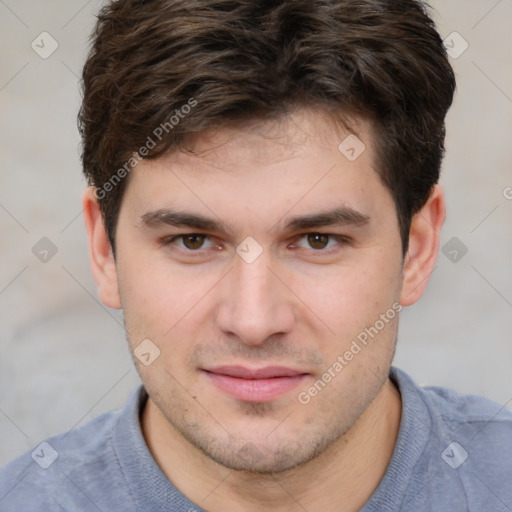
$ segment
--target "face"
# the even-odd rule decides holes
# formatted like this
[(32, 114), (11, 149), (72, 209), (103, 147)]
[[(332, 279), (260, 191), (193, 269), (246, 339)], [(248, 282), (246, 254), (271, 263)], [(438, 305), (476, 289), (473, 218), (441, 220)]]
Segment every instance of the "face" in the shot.
[(347, 432), (378, 393), (387, 377), (395, 346), (402, 273), (401, 241), (393, 199), (373, 168), (372, 133), (364, 122), (357, 123), (358, 136), (367, 148), (352, 162), (337, 147), (348, 134), (336, 129), (325, 114), (300, 111), (278, 122), (265, 122), (216, 130), (196, 140), (195, 154), (179, 153), (152, 161), (143, 161), (133, 170), (121, 206), (116, 237), (116, 271), (131, 351), (146, 339), (146, 352), (159, 356), (146, 367), (135, 356), (134, 360), (150, 398), (168, 422), (170, 431), (177, 432), (212, 459), (228, 468), (266, 472), (284, 471), (314, 458)]

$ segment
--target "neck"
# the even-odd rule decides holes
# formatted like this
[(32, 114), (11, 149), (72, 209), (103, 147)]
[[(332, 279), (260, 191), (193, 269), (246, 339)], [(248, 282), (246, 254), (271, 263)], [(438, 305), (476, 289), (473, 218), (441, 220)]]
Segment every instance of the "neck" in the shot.
[(148, 399), (142, 418), (142, 430), (150, 451), (164, 473), (177, 489), (195, 503), (210, 512), (261, 511), (263, 507), (269, 512), (316, 510), (350, 512), (360, 510), (376, 489), (386, 470), (392, 455), (399, 429), (401, 413), (401, 400), (399, 392), (388, 378), (374, 400), (348, 431), (319, 456), (302, 465), (285, 472), (266, 475), (231, 470), (211, 460), (182, 437), (168, 422), (153, 402)]

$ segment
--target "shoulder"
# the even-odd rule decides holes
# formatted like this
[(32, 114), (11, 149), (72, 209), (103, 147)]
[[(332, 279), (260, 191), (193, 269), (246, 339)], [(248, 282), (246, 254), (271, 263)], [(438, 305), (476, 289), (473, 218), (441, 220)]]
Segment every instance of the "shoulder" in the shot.
[(421, 405), (423, 413), (416, 425), (416, 435), (420, 429), (427, 432), (428, 440), (414, 470), (417, 480), (414, 486), (414, 494), (433, 503), (451, 504), (451, 510), (506, 510), (505, 505), (512, 508), (512, 411), (503, 405), (481, 397), (461, 394), (449, 389), (438, 387), (419, 387), (406, 374), (394, 369), (402, 392), (406, 391), (404, 403), (408, 400)]
[(30, 451), (0, 469), (0, 512), (49, 512), (67, 510), (89, 510), (102, 509), (97, 500), (97, 496), (114, 496), (127, 492), (123, 487), (122, 473), (112, 439), (114, 428), (121, 412), (110, 412), (98, 417), (81, 427), (50, 438), (37, 445)]
[[(439, 387), (427, 387), (422, 389), (422, 396), (428, 407), (433, 419), (434, 423), (456, 436), (463, 438), (470, 438), (471, 446), (474, 450), (485, 443), (487, 451), (493, 443), (500, 442), (502, 455), (506, 453), (512, 455), (512, 411), (505, 406), (482, 397), (471, 395), (464, 395), (448, 389)], [(512, 463), (512, 456), (509, 461)]]
[(430, 416), (434, 428), (439, 429), (444, 433), (449, 432), (458, 433), (462, 436), (467, 435), (482, 435), (482, 437), (493, 437), (498, 433), (502, 433), (512, 449), (512, 410), (507, 408), (507, 404), (499, 404), (480, 396), (460, 394), (453, 390), (441, 387), (419, 387), (406, 373), (393, 367), (393, 376), (398, 382), (402, 394), (406, 393), (408, 395), (415, 394), (424, 405)]
[(494, 489), (498, 495), (507, 496), (508, 505), (512, 505), (512, 411), (502, 404), (477, 396), (459, 394), (451, 390), (437, 387), (423, 388), (423, 395), (429, 406), (435, 430), (446, 446), (442, 446), (441, 458), (453, 469), (460, 468), (461, 478), (474, 488), (478, 484)]

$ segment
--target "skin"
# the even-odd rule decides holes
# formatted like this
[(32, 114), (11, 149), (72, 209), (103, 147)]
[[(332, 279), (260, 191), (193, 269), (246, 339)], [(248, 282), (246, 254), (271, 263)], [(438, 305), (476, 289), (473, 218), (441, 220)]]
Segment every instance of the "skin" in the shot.
[[(168, 478), (187, 497), (208, 511), (293, 511), (297, 510), (359, 511), (379, 484), (391, 457), (400, 424), (401, 396), (388, 377), (396, 343), (398, 314), (305, 405), (298, 400), (298, 393), (308, 390), (366, 328), (374, 325), (393, 304), (410, 305), (421, 296), (434, 266), (445, 212), (442, 190), (436, 186), (424, 207), (413, 219), (408, 253), (403, 257), (395, 207), (391, 195), (375, 171), (371, 127), (361, 119), (352, 122), (367, 149), (352, 163), (337, 148), (348, 132), (334, 126), (326, 112), (299, 110), (278, 121), (256, 121), (200, 134), (193, 142), (195, 153), (174, 153), (153, 161), (143, 161), (131, 172), (120, 210), (114, 259), (92, 188), (84, 193), (85, 220), (89, 239), (92, 268), (101, 299), (108, 307), (123, 308), (128, 338), (132, 351), (145, 339), (150, 339), (161, 353), (148, 367), (134, 359), (149, 397), (142, 419), (143, 432), (151, 453)], [(270, 401), (257, 403), (234, 398), (215, 386), (203, 369), (218, 365), (238, 365), (255, 369), (278, 364), (307, 373), (298, 386)], [(366, 216), (366, 222), (291, 230), (284, 225), (293, 217), (309, 215), (340, 207), (350, 208)], [(205, 231), (142, 220), (165, 208), (206, 216), (220, 224), (221, 230)], [(238, 245), (250, 235), (263, 250), (256, 260), (249, 264), (235, 252)], [(207, 238), (173, 240), (169, 237), (199, 232)], [(309, 233), (331, 234), (335, 237), (309, 238)]]

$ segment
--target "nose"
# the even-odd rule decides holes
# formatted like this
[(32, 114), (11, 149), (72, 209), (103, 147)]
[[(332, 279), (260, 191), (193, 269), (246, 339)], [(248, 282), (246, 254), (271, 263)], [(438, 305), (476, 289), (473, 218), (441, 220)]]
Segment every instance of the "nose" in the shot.
[(271, 336), (288, 333), (292, 330), (295, 320), (295, 312), (292, 294), (276, 275), (276, 270), (270, 268), (270, 262), (264, 252), (256, 261), (249, 263), (238, 257), (232, 270), (223, 284), (223, 292), (221, 301), (217, 308), (216, 318), (219, 329), (230, 336), (235, 336), (242, 343), (249, 346), (256, 346), (264, 344)]

